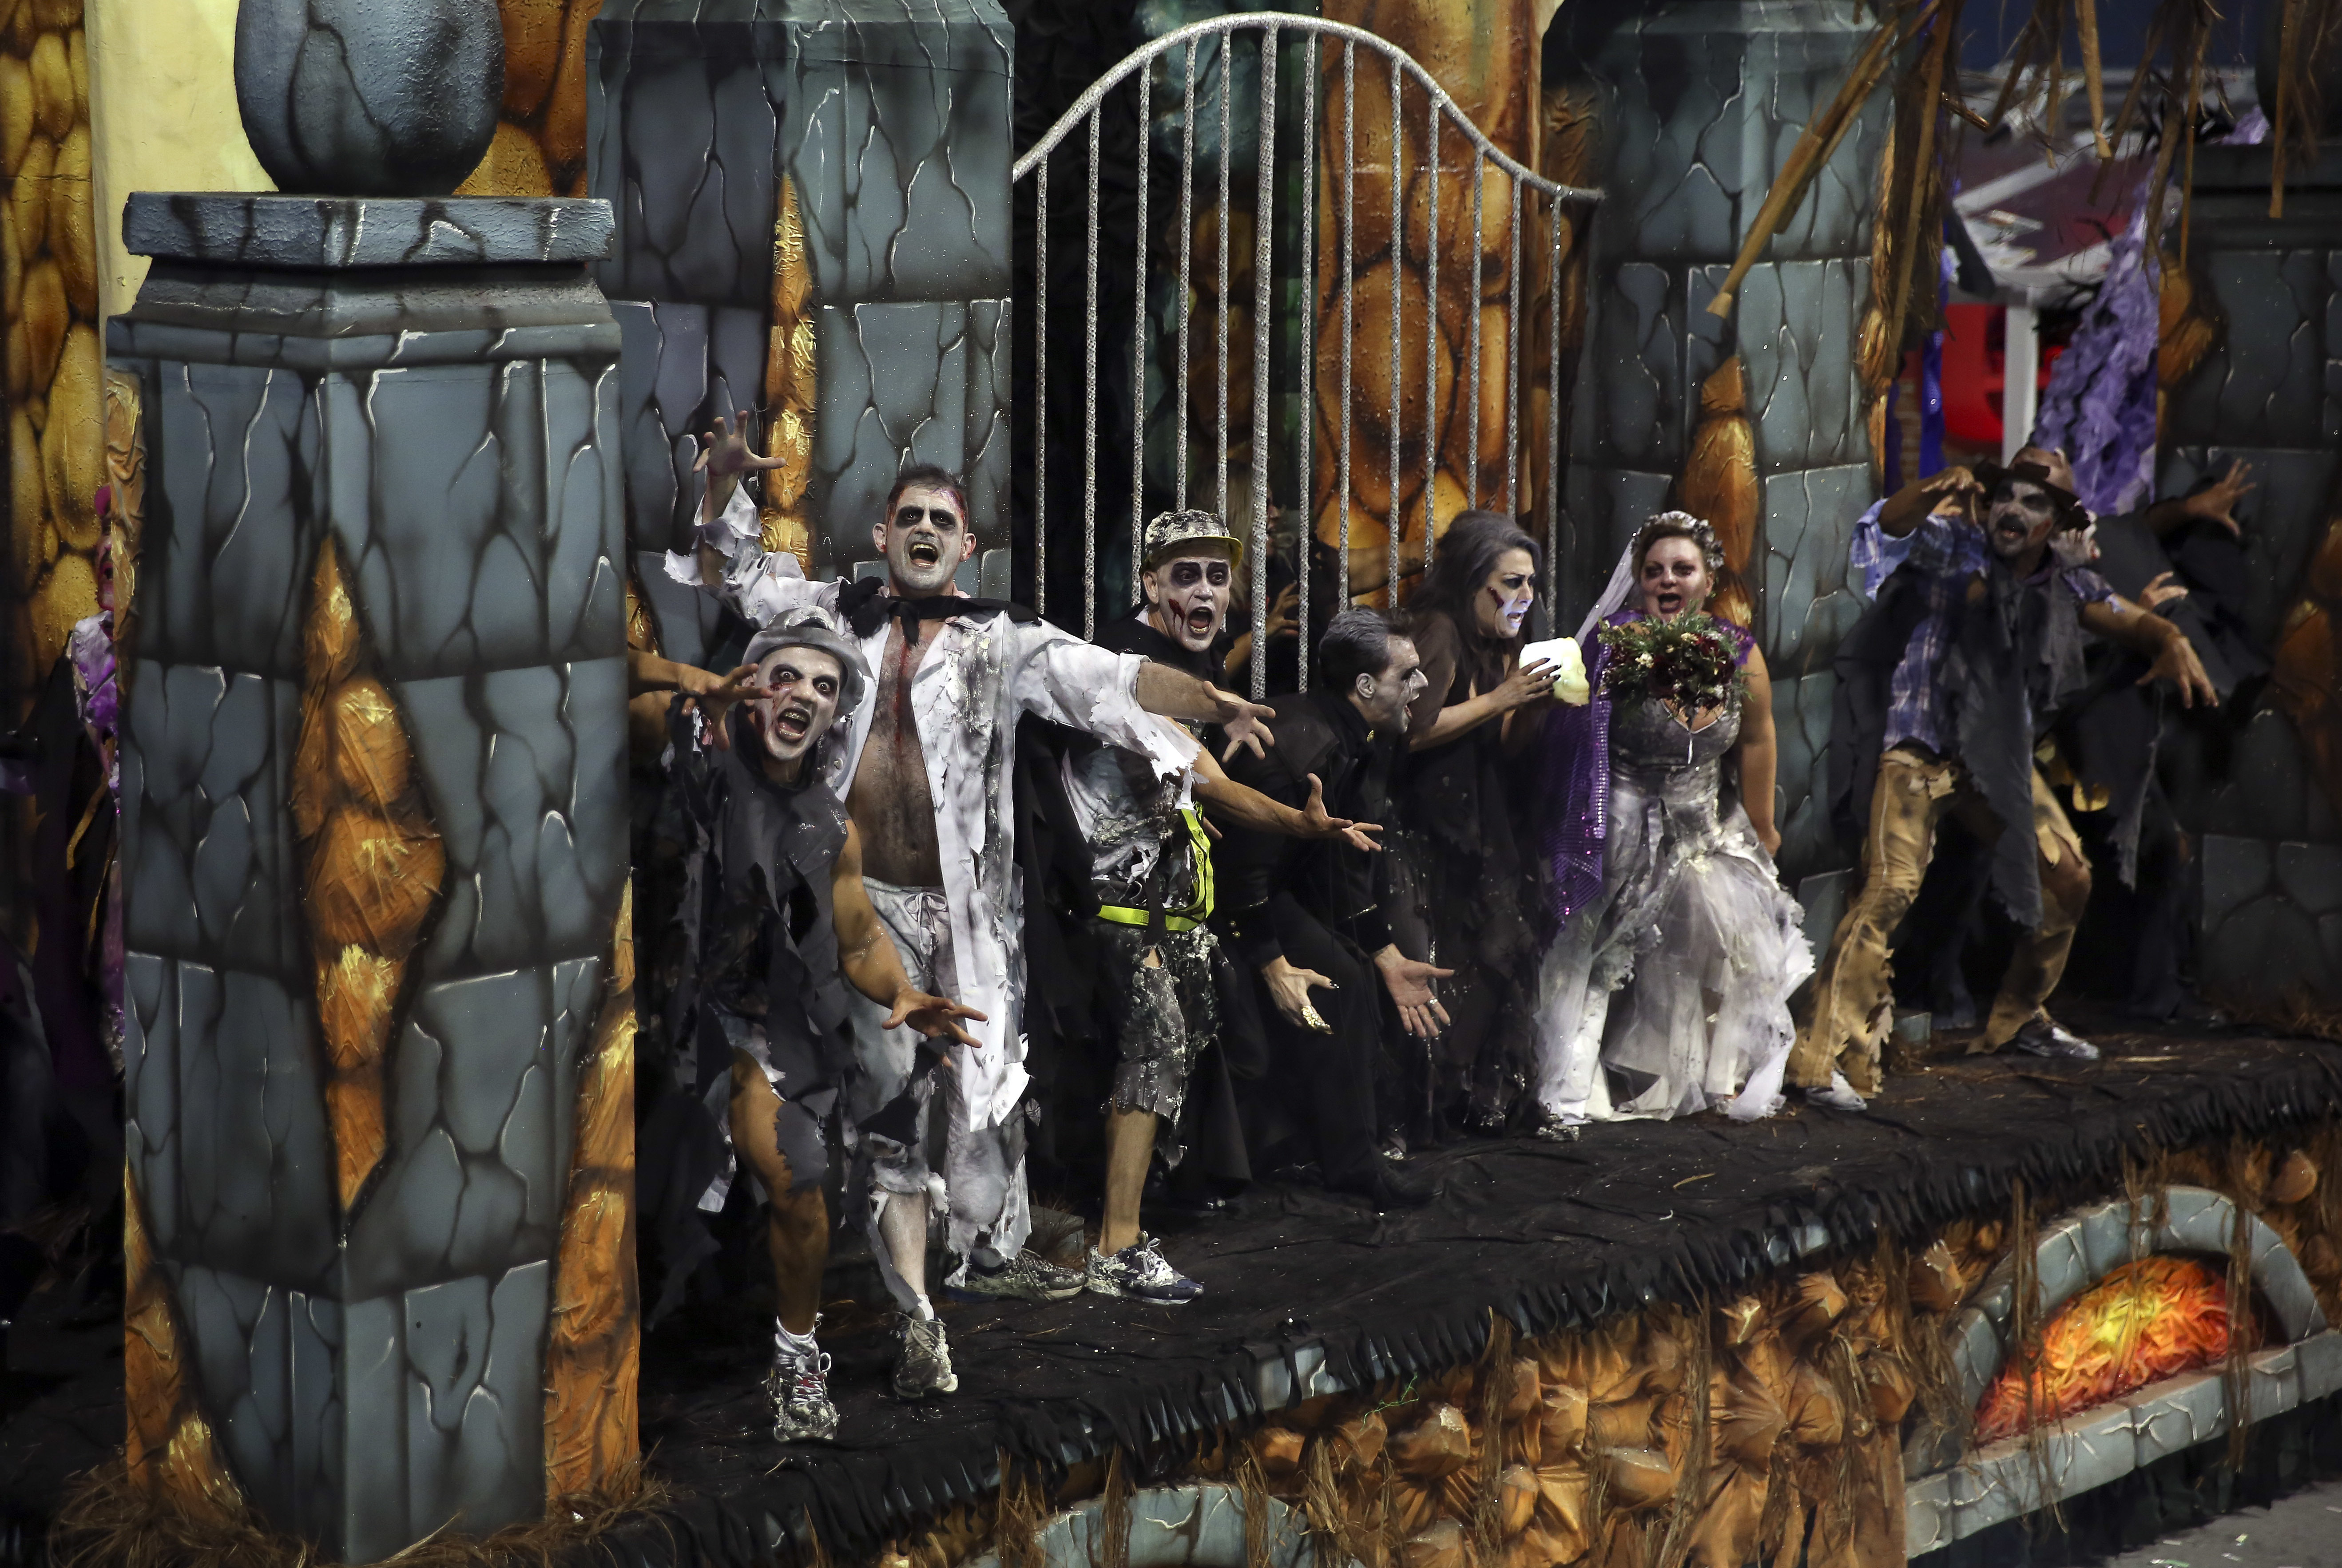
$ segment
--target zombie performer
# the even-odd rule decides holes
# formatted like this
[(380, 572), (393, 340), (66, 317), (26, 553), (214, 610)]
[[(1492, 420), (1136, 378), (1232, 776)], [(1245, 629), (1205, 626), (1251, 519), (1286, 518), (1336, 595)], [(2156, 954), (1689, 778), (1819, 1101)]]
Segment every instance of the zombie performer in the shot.
[[(1773, 823), (1776, 754), (1767, 671), (1752, 637), (1736, 626), (1704, 616), (1686, 624), (1702, 677), (1718, 672), (1707, 692), (1688, 700), (1654, 693), (1617, 662), (1659, 656), (1589, 642), (1593, 701), (1549, 719), (1546, 743), (1556, 810), (1547, 835), (1560, 934), (1544, 960), (1536, 1010), (1541, 1049), (1538, 1095), (1549, 1134), (1568, 1137), (1581, 1123), (1623, 1114), (1664, 1117), (1721, 1107), (1736, 1121), (1764, 1116), (1776, 1107), (1794, 1032), (1787, 999), (1814, 968), (1798, 904), (1779, 885), (1771, 857), (1781, 841)], [(1655, 628), (1702, 613), (1725, 555), (1707, 523), (1673, 511), (1654, 518), (1636, 534), (1578, 635), (1594, 639), (1600, 628)]]
[(900, 1398), (952, 1393), (957, 1386), (943, 1330), (925, 1294), (925, 1233), (886, 1224), (886, 1195), (926, 1192), (925, 1125), (933, 1057), (919, 1049), (900, 1059), (874, 1060), (854, 1050), (841, 974), (889, 1029), (975, 1045), (958, 1020), (983, 1016), (913, 984), (874, 909), (862, 876), (863, 846), (838, 798), (821, 782), (814, 754), (868, 683), (864, 658), (825, 611), (806, 608), (783, 616), (748, 644), (756, 687), (732, 681), (718, 691), (670, 702), (671, 767), (694, 841), (683, 918), (688, 954), (682, 1003), (710, 1082), (727, 1082), (730, 1142), (769, 1200), (767, 1243), (776, 1285), (776, 1361), (769, 1383), (779, 1441), (828, 1440), (838, 1425), (815, 1333), (830, 1227), (824, 1193), (828, 1124), (836, 1118), (853, 1162), (847, 1202), (861, 1213), (887, 1284), (905, 1317), (892, 1387)]
[[(1198, 751), (1195, 774), (1162, 778), (1146, 755), (1082, 735), (1067, 746), (1062, 769), (1067, 797), (1088, 850), (1096, 909), (1089, 947), (1096, 958), (1099, 1008), (1118, 1055), (1106, 1109), (1106, 1182), (1099, 1243), (1088, 1255), (1085, 1282), (1093, 1293), (1166, 1303), (1191, 1301), (1202, 1288), (1170, 1265), (1139, 1226), (1140, 1197), (1159, 1127), (1178, 1118), (1196, 1057), (1213, 1044), (1220, 1026), (1220, 999), (1233, 978), (1208, 920), (1215, 894), (1210, 845), (1192, 799), (1210, 802), (1216, 818), (1258, 831), (1316, 838), (1347, 836), (1356, 848), (1374, 849), (1366, 830), (1325, 814), (1321, 790), (1312, 787), (1303, 810), (1284, 805), (1225, 777), (1208, 750)], [(1100, 629), (1098, 645), (1206, 677), (1227, 610), (1243, 547), (1213, 513), (1188, 510), (1159, 515), (1146, 529), (1140, 564), (1144, 608)]]
[[(1350, 843), (1310, 843), (1236, 827), (1217, 849), (1220, 885), (1215, 924), (1237, 963), (1256, 975), (1276, 1063), (1273, 1075), (1330, 1190), (1358, 1195), (1382, 1209), (1419, 1204), (1431, 1199), (1430, 1186), (1389, 1163), (1380, 1149), (1376, 1074), (1381, 1024), (1376, 984), (1387, 991), (1406, 1034), (1427, 1042), (1451, 1021), (1430, 984), (1451, 972), (1406, 956), (1392, 934), (1377, 860)], [(1229, 777), (1289, 806), (1300, 807), (1320, 784), (1326, 808), (1346, 817), (1379, 821), (1408, 724), (1410, 704), (1426, 685), (1414, 645), (1376, 611), (1352, 608), (1333, 617), (1317, 651), (1317, 682), (1308, 693), (1278, 696), (1268, 725), (1276, 743), (1263, 756), (1235, 752), (1226, 764)]]
[[(1196, 742), (1150, 715), (1221, 723), (1241, 737), (1264, 712), (1186, 674), (1095, 647), (1006, 604), (960, 596), (953, 576), (976, 547), (958, 479), (935, 467), (912, 466), (899, 476), (872, 536), (888, 568), (886, 581), (813, 583), (803, 576), (793, 554), (762, 550), (758, 515), (737, 483), (742, 472), (776, 466), (719, 422), (701, 461), (707, 475), (696, 557), (668, 557), (670, 574), (712, 589), (756, 624), (807, 604), (838, 610), (877, 678), (846, 714), (846, 740), (830, 764), (830, 782), (864, 834), (866, 885), (910, 972), (986, 1014), (974, 1033), (982, 1048), (955, 1045), (945, 1084), (947, 1119), (943, 1192), (947, 1246), (959, 1261), (947, 1284), (972, 1295), (1061, 1300), (1084, 1289), (1084, 1277), (1022, 1250), (1031, 1224), (1024, 1167), (1023, 917), (1010, 784), (1017, 719), (1033, 714), (1146, 756), (1159, 778), (1176, 778), (1195, 762)], [(917, 1044), (868, 1006), (855, 1007), (858, 1049), (876, 1059), (906, 1061)], [(884, 1222), (893, 1234), (926, 1233), (929, 1196), (890, 1193)]]
[(1507, 758), (1524, 746), (1558, 673), (1557, 666), (1519, 659), (1543, 557), (1541, 548), (1506, 516), (1466, 511), (1440, 535), (1431, 570), (1408, 604), (1408, 626), (1427, 683), (1411, 704), (1391, 866), (1393, 924), (1404, 944), (1456, 969), (1442, 998), (1453, 1020), (1414, 1071), (1412, 1135), (1431, 1142), (1460, 1122), (1490, 1131), (1501, 1128), (1526, 1094), (1530, 1054), (1527, 1025), (1535, 951), (1528, 918), (1536, 884), (1533, 863), (1516, 845)]
[[(2090, 547), (2064, 454), (2026, 447), (2009, 470), (1951, 468), (1897, 495), (1870, 524), (1888, 539), (1910, 538), (1906, 556), (1839, 650), (1830, 766), (1833, 813), (1843, 832), (1863, 824), (1862, 885), (1839, 923), (1813, 988), (1814, 1011), (1790, 1059), (1787, 1080), (1819, 1103), (1852, 1111), (1878, 1085), (1879, 1048), (1890, 1016), (1889, 943), (1926, 873), (1938, 821), (1949, 813), (1992, 843), (1991, 889), (2023, 931), (1977, 1048), (2094, 1060), (2096, 1048), (2056, 1024), (2043, 1005), (2059, 981), (2090, 886), (2090, 868), (2073, 827), (2034, 762), (2035, 747), (2085, 684), (2084, 631), (2120, 643), (2151, 661), (2141, 682), (2171, 681), (2186, 704), (2218, 699), (2181, 629), (2121, 599), (2085, 561)], [(1986, 510), (1981, 529), (1967, 518), (1974, 504)]]

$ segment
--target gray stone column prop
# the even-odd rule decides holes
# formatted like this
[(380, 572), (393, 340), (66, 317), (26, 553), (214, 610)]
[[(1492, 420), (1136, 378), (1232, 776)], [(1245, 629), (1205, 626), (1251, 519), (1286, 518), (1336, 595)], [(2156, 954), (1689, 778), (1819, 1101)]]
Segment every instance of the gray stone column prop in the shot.
[[(2308, 171), (2295, 158), (2282, 219), (2269, 219), (2270, 148), (2205, 146), (2197, 149), (2189, 264), (2224, 325), (2218, 343), (2167, 402), (2157, 494), (2182, 495), (2199, 475), (2243, 458), (2259, 487), (2246, 504), (2247, 620), (2252, 637), (2269, 648), (2298, 599), (2342, 485), (2342, 151), (2331, 149)], [(2184, 824), (2203, 837), (2200, 982), (2208, 994), (2286, 1004), (2305, 991), (2329, 1004), (2342, 1002), (2342, 826), (2290, 717), (2262, 694), (2254, 698), (2221, 779), (2210, 775), (2199, 725), (2174, 725), (2166, 744), (2184, 782), (2175, 799)]]
[(618, 244), (598, 275), (626, 335), (622, 393), (629, 533), (637, 550), (666, 549), (682, 539), (695, 490), (685, 444), (716, 414), (764, 402), (779, 179), (795, 181), (808, 265), (819, 388), (807, 503), (821, 570), (841, 571), (870, 550), (868, 530), (900, 465), (929, 460), (967, 475), (973, 520), (986, 545), (1006, 543), (1012, 30), (997, 0), (942, 0), (912, 8), (886, 0), (607, 0), (589, 33), (589, 189), (617, 209)]
[[(329, 1560), (378, 1561), (445, 1525), (472, 1535), (541, 1513), (549, 1286), (570, 1166), (575, 1064), (591, 1028), (626, 874), (624, 585), (616, 428), (619, 331), (586, 272), (611, 236), (608, 207), (589, 200), (357, 199), (139, 193), (128, 202), (127, 248), (155, 259), (132, 311), (109, 324), (109, 355), (141, 379), (150, 484), (122, 763), (127, 960), (129, 1164), (173, 1297), (195, 1398), (239, 1486), (274, 1525), (308, 1536)], [(389, 694), (445, 872), (405, 968), (378, 1078), (381, 1155), (346, 1211), (339, 1200), (313, 925), (295, 793), (318, 771), (298, 754), (313, 588), (325, 541), (335, 545), (370, 674)]]
[(1830, 101), (1874, 25), (1835, 0), (1574, 1), (1560, 12), (1577, 74), (1599, 90), (1603, 208), (1590, 229), (1587, 332), (1573, 417), (1566, 496), (1578, 544), (1563, 574), (1564, 632), (1573, 630), (1639, 524), (1666, 504), (1699, 417), (1699, 385), (1731, 354), (1743, 359), (1763, 512), (1746, 572), (1774, 685), (1784, 871), (1790, 878), (1847, 860), (1826, 823), (1823, 751), (1829, 734), (1831, 654), (1863, 606), (1844, 581), (1851, 525), (1874, 496), (1854, 353), (1868, 291), (1871, 215), (1889, 101), (1876, 94), (1807, 196), (1747, 275), (1729, 319), (1706, 311), (1800, 130)]
[(370, 195), (433, 195), (449, 193), (475, 167), (494, 135), (503, 88), (503, 33), (497, 7), (474, 0), (239, 0), (234, 68), (240, 117), (255, 155), (280, 191)]

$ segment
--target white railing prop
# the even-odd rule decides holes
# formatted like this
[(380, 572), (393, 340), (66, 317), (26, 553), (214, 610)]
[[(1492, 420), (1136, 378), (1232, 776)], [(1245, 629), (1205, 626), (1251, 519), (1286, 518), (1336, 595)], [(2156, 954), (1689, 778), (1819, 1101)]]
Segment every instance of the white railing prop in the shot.
[[(1236, 35), (1258, 35), (1258, 116), (1252, 268), (1251, 495), (1248, 534), (1251, 694), (1258, 699), (1266, 687), (1270, 379), (1277, 80), (1286, 41), (1296, 44), (1304, 106), (1299, 138), (1304, 168), (1298, 270), (1315, 301), (1319, 94), (1325, 45), (1339, 44), (1342, 89), (1338, 210), (1341, 268), (1338, 429), (1333, 441), (1341, 592), (1356, 594), (1350, 580), (1358, 53), (1379, 57), (1388, 72), (1390, 101), (1390, 434), (1385, 591), (1396, 604), (1400, 574), (1403, 394), (1405, 141), (1402, 89), (1410, 78), (1426, 94), (1428, 202), (1424, 382), (1424, 565), (1429, 565), (1436, 530), (1433, 487), (1438, 470), (1439, 148), (1444, 133), (1459, 132), (1473, 152), (1472, 238), (1466, 505), (1480, 506), (1481, 309), (1486, 183), (1491, 171), (1510, 183), (1506, 292), (1505, 509), (1520, 517), (1524, 205), (1542, 195), (1547, 215), (1551, 386), (1546, 401), (1545, 494), (1530, 504), (1546, 520), (1546, 608), (1554, 612), (1565, 522), (1558, 494), (1561, 462), (1561, 289), (1568, 234), (1563, 206), (1597, 203), (1601, 193), (1546, 180), (1494, 145), (1423, 66), (1393, 45), (1356, 26), (1298, 15), (1251, 12), (1196, 21), (1145, 45), (1091, 85), (1014, 165), (1013, 181), (1031, 180), (1035, 197), (1033, 485), (1035, 609), (1046, 612), (1049, 475), (1048, 245), (1051, 155), (1077, 133), (1086, 133), (1088, 158), (1082, 449), (1085, 634), (1095, 634), (1097, 619), (1099, 159), (1102, 110), (1110, 92), (1135, 76), (1140, 153), (1134, 255), (1143, 274), (1148, 255), (1153, 67), (1166, 56), (1182, 85), (1177, 319), (1170, 375), (1176, 434), (1174, 505), (1188, 505), (1198, 48), (1218, 39), (1215, 507), (1225, 517), (1229, 505), (1232, 125)], [(1132, 335), (1131, 582), (1135, 589), (1144, 524), (1147, 289), (1139, 279)], [(1295, 457), (1302, 514), (1296, 564), (1299, 627), (1308, 628), (1317, 406), (1308, 398)], [(1316, 385), (1316, 305), (1305, 310), (1300, 356), (1306, 385)]]

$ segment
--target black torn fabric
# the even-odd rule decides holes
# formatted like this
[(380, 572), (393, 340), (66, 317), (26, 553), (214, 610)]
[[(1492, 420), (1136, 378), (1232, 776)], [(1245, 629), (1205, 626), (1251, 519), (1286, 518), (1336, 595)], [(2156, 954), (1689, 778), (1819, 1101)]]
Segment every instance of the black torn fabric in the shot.
[(1860, 1117), (1807, 1111), (1739, 1126), (1712, 1116), (1596, 1125), (1576, 1144), (1482, 1140), (1409, 1161), (1444, 1183), (1432, 1207), (1378, 1217), (1312, 1187), (1265, 1185), (1239, 1215), (1174, 1230), (1171, 1215), (1148, 1213), (1170, 1259), (1206, 1288), (1176, 1321), (1092, 1296), (1045, 1306), (1012, 1303), (945, 1308), (961, 1392), (907, 1406), (886, 1396), (892, 1339), (878, 1330), (825, 1337), (844, 1423), (836, 1446), (775, 1447), (756, 1380), (770, 1326), (746, 1302), (688, 1307), (646, 1343), (641, 1433), (654, 1468), (678, 1493), (673, 1504), (622, 1524), (567, 1561), (654, 1565), (810, 1562), (813, 1533), (834, 1560), (866, 1558), (953, 1504), (991, 1496), (1001, 1460), (1052, 1473), (1110, 1450), (1174, 1443), (1306, 1394), (1295, 1384), (1316, 1367), (1350, 1387), (1436, 1373), (1477, 1357), (1495, 1312), (1525, 1334), (1566, 1330), (1655, 1303), (1712, 1299), (1764, 1277), (1867, 1252), (1882, 1233), (1921, 1243), (1954, 1219), (2004, 1214), (2013, 1183), (2058, 1206), (2119, 1194), (2124, 1158), (2240, 1137), (2286, 1138), (2342, 1109), (2342, 1045), (2161, 1030), (2097, 1034), (2108, 1058), (2092, 1065), (1957, 1056), (1901, 1077)]
[(1948, 647), (1941, 675), (1950, 704), (1959, 757), (1969, 780), (2004, 826), (1992, 849), (1992, 891), (2012, 920), (2028, 930), (2042, 921), (2038, 849), (2032, 828), (2034, 747), (2059, 711), (2078, 697), (2087, 685), (2078, 599), (2054, 565), (2034, 578), (2019, 579), (1997, 560), (1979, 577), (1984, 588), (1980, 603), (1973, 592)]

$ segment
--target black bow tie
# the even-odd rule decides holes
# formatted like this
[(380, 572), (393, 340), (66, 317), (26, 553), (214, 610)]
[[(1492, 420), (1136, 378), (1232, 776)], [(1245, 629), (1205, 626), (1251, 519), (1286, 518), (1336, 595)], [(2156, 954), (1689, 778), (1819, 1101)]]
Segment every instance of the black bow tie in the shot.
[(905, 599), (886, 592), (884, 579), (869, 576), (846, 584), (840, 589), (838, 606), (856, 636), (869, 637), (892, 618), (903, 621), (906, 642), (916, 643), (922, 620), (943, 620), (956, 617), (986, 618), (1002, 614), (1022, 623), (1036, 619), (1032, 612), (1003, 601), (949, 594)]

